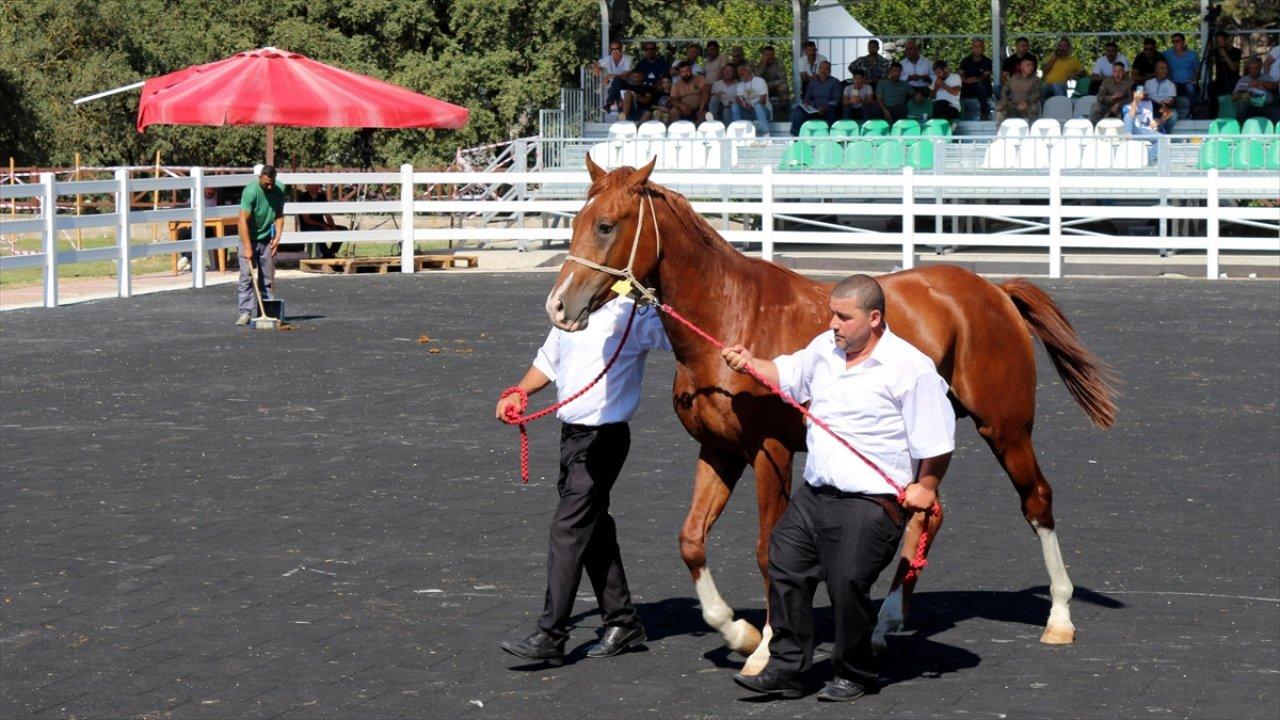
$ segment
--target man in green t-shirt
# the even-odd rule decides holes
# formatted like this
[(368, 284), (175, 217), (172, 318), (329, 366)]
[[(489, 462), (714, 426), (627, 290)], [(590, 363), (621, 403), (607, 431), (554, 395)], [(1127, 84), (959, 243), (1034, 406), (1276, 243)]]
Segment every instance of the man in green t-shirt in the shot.
[(276, 183), (276, 169), (270, 165), (264, 165), (256, 181), (246, 186), (241, 195), (238, 226), (241, 243), (240, 270), (238, 285), (238, 317), (236, 325), (247, 326), (257, 305), (253, 289), (253, 282), (250, 265), (258, 267), (258, 287), (264, 298), (273, 296), (274, 259), (283, 231), (283, 208), (285, 200), (284, 187)]

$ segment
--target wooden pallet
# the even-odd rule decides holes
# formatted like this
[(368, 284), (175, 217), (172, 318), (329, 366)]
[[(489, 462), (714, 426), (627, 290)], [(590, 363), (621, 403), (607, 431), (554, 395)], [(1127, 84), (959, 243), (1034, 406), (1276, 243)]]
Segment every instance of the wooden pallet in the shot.
[[(301, 259), (299, 268), (305, 272), (332, 274), (378, 273), (383, 274), (401, 269), (401, 259), (398, 255), (384, 257), (366, 257), (319, 259)], [(430, 269), (445, 269), (453, 267), (478, 267), (478, 256), (470, 255), (418, 255), (413, 257), (415, 271)]]

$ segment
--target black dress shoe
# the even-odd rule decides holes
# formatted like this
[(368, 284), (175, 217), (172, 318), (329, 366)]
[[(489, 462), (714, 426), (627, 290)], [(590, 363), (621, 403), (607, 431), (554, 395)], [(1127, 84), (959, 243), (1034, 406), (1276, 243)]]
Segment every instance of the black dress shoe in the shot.
[(606, 629), (600, 641), (590, 646), (586, 652), (586, 656), (592, 658), (612, 657), (632, 648), (642, 645), (647, 640), (644, 627), (637, 622), (633, 627), (610, 626)]
[(554, 665), (562, 665), (564, 661), (564, 642), (554, 640), (544, 632), (539, 630), (524, 638), (500, 641), (500, 646), (503, 650), (514, 655), (531, 660), (544, 662)]
[(866, 688), (850, 680), (843, 678), (837, 678), (826, 686), (817, 694), (816, 699), (822, 702), (847, 702), (855, 700), (868, 693)]
[(771, 671), (767, 669), (756, 675), (752, 676), (737, 674), (732, 679), (740, 686), (754, 692), (772, 695), (779, 695), (785, 699), (793, 699), (801, 697), (804, 693), (798, 680)]

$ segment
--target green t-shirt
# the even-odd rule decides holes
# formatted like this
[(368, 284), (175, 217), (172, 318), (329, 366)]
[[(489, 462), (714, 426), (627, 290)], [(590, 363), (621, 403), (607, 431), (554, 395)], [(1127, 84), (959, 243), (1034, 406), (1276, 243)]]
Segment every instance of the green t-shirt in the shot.
[(923, 123), (927, 116), (931, 115), (933, 110), (933, 102), (927, 98), (917, 103), (914, 98), (908, 102), (906, 108), (906, 117)]
[(277, 219), (282, 216), (285, 199), (285, 187), (277, 182), (270, 191), (265, 190), (259, 182), (255, 181), (244, 187), (240, 201), (240, 209), (249, 213), (249, 228), (253, 241), (265, 241), (270, 239), (273, 225)]
[(913, 90), (907, 83), (900, 81), (895, 82), (886, 78), (881, 80), (877, 86), (875, 91), (886, 107), (903, 107), (911, 97)]

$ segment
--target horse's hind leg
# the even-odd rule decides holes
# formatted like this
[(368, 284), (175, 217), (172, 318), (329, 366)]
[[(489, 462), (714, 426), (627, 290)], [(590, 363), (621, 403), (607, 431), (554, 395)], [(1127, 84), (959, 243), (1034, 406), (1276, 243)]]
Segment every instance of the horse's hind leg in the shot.
[(711, 528), (722, 512), (745, 467), (745, 459), (727, 453), (714, 451), (704, 446), (701, 450), (695, 476), (693, 496), (690, 509), (679, 535), (681, 555), (691, 573), (702, 609), (703, 620), (720, 632), (731, 649), (745, 655), (754, 652), (762, 638), (759, 631), (746, 621), (733, 619), (733, 612), (718, 592), (706, 562), (706, 541)]
[(901, 630), (910, 607), (910, 601), (919, 576), (907, 577), (919, 544), (920, 537), (927, 524), (928, 532), (925, 549), (925, 557), (936, 539), (944, 518), (940, 493), (936, 512), (928, 515), (922, 512), (913, 514), (904, 531), (899, 561), (890, 590), (881, 606), (871, 641), (873, 652), (880, 653), (887, 647), (887, 634)]
[[(791, 481), (792, 452), (776, 439), (765, 440), (753, 463), (758, 502), (759, 528), (756, 550), (757, 561), (765, 584), (765, 598), (769, 597), (768, 561), (768, 549), (771, 532), (788, 506)], [(762, 639), (743, 667), (742, 675), (754, 675), (763, 670), (769, 659), (769, 644), (772, 632), (766, 615)]]
[(986, 428), (979, 428), (979, 432), (987, 439), (999, 461), (1009, 475), (1020, 496), (1024, 517), (1039, 537), (1046, 567), (1050, 580), (1051, 609), (1041, 642), (1049, 644), (1066, 644), (1074, 642), (1075, 629), (1070, 616), (1069, 603), (1074, 589), (1066, 570), (1056, 535), (1052, 504), (1052, 489), (1044, 477), (1038, 464), (1029, 430), (1020, 430), (1005, 438), (991, 432)]

